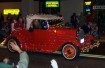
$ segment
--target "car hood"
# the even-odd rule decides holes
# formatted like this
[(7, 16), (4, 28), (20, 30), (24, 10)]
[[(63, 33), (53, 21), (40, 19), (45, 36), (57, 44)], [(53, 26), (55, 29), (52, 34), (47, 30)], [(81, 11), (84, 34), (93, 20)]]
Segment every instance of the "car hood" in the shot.
[(61, 35), (61, 34), (65, 35), (63, 34), (68, 35), (75, 35), (76, 36), (77, 29), (66, 27), (54, 26), (50, 27), (50, 29), (55, 30), (55, 32)]

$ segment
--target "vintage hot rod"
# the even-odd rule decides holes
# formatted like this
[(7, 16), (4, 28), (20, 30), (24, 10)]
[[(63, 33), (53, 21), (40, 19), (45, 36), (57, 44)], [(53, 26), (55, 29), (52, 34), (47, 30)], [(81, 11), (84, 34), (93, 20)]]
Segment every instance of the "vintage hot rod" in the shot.
[[(53, 15), (38, 15), (34, 14), (36, 15), (28, 15), (26, 18), (27, 22), (26, 23), (26, 28), (24, 29), (16, 29), (13, 31), (11, 33), (6, 39), (5, 45), (7, 45), (8, 49), (13, 52), (14, 52), (10, 46), (10, 42), (13, 42), (19, 45), (23, 50), (27, 51), (38, 52), (45, 53), (49, 53), (49, 54), (53, 53), (57, 51), (61, 51), (63, 56), (67, 59), (72, 60), (76, 59), (79, 56), (80, 52), (88, 52), (91, 48), (99, 46), (99, 42), (96, 42), (94, 41), (95, 39), (92, 35), (88, 34), (84, 35), (82, 30), (80, 29), (69, 28), (61, 25), (63, 20), (62, 17), (60, 17)], [(31, 31), (30, 29), (31, 25), (34, 25), (34, 28), (31, 28)], [(37, 24), (36, 22), (37, 19)]]

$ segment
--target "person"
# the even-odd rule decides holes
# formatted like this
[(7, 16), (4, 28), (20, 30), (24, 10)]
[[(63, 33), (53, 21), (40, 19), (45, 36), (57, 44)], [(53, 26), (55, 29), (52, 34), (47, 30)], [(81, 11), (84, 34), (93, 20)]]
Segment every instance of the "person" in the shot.
[(89, 23), (89, 24), (94, 22), (94, 18), (92, 14), (89, 12), (86, 17), (86, 22)]
[(0, 13), (0, 30), (1, 30), (3, 25), (4, 19), (4, 17), (2, 13)]
[(85, 34), (86, 34), (90, 33), (91, 29), (90, 24), (89, 23), (85, 23), (82, 27), (81, 25), (81, 29), (83, 29), (84, 33)]
[(14, 51), (18, 52), (20, 57), (19, 61), (18, 61), (17, 65), (12, 65), (8, 64), (8, 60), (10, 59), (6, 58), (5, 59), (1, 64), (0, 62), (0, 68), (28, 68), (29, 60), (29, 58), (26, 52), (22, 50), (21, 49), (16, 43), (12, 42), (11, 41), (10, 45)]
[(48, 29), (49, 28), (49, 24), (48, 21), (43, 21), (42, 24), (41, 24), (43, 29)]
[(17, 20), (14, 19), (12, 24), (11, 25), (11, 31), (14, 31), (15, 30), (14, 25), (16, 22), (17, 24)]
[(4, 36), (2, 37), (4, 38), (8, 36), (9, 34), (9, 30), (8, 23), (6, 22), (4, 22), (2, 26), (2, 29), (0, 31), (0, 35)]
[(15, 24), (14, 22), (14, 29), (22, 29), (26, 26), (24, 26), (24, 22), (22, 17), (21, 16)]
[(29, 29), (30, 32), (33, 32), (35, 28), (36, 29), (40, 29), (41, 27), (40, 20), (36, 19), (34, 19), (31, 23)]
[(11, 32), (11, 23), (13, 22), (13, 18), (11, 14), (9, 12), (6, 19), (6, 21), (8, 24), (8, 36)]
[(29, 31), (32, 32), (35, 30), (33, 29), (37, 29), (38, 19), (37, 21), (36, 19), (32, 21), (30, 25)]
[(82, 11), (79, 17), (79, 25), (80, 27), (84, 25), (85, 22), (86, 24), (86, 17)]
[(78, 19), (76, 13), (72, 13), (74, 14), (71, 16), (71, 23), (73, 27), (73, 28), (77, 28), (78, 24)]
[(4, 37), (5, 37), (6, 34), (4, 28), (3, 30), (4, 22), (4, 17), (3, 13), (0, 13), (0, 42), (2, 42)]
[(17, 16), (17, 20), (18, 19), (21, 17), (23, 17), (22, 13), (21, 15), (21, 10)]
[(95, 38), (99, 39), (98, 38), (98, 27), (96, 23), (94, 21), (91, 26), (91, 30), (92, 28), (91, 33)]
[(79, 29), (78, 36), (79, 34), (78, 38), (81, 39), (84, 37), (84, 31), (80, 26)]
[(14, 64), (13, 59), (12, 59), (8, 57), (4, 57), (3, 59), (0, 59), (0, 68), (17, 68), (13, 66), (15, 65)]
[(2, 60), (3, 63), (11, 65), (14, 65), (14, 62), (12, 58), (8, 57), (4, 57)]

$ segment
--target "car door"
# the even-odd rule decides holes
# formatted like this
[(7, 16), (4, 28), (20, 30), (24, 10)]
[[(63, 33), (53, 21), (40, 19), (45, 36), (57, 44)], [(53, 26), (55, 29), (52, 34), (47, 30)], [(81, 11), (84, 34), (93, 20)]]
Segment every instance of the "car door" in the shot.
[(35, 44), (38, 50), (42, 52), (51, 52), (55, 50), (54, 46), (56, 42), (56, 35), (55, 37), (56, 33), (53, 32), (55, 31), (48, 29), (49, 30), (41, 29), (37, 29), (35, 30), (34, 31), (34, 38)]

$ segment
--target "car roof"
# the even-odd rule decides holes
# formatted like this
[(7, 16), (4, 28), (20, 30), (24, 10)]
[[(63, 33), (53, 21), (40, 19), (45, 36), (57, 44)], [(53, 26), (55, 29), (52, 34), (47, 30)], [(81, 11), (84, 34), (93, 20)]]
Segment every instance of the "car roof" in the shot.
[(27, 19), (33, 19), (46, 20), (56, 20), (54, 19), (58, 20), (56, 19), (61, 19), (63, 18), (55, 15), (45, 14), (35, 14), (33, 15), (29, 15), (28, 14)]
[(26, 24), (26, 29), (29, 29), (31, 23), (34, 19), (43, 20), (62, 20), (63, 18), (64, 17), (60, 17), (56, 15), (46, 14), (35, 14), (33, 15), (32, 13), (31, 15), (27, 15), (26, 18), (27, 23)]

